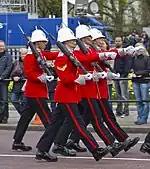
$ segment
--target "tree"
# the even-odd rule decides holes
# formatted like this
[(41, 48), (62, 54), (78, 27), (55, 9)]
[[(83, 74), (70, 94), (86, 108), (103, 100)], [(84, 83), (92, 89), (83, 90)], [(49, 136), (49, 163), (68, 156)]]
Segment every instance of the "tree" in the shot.
[(123, 32), (124, 16), (125, 12), (128, 8), (130, 6), (135, 2), (139, 0), (104, 0), (106, 1), (102, 0), (99, 0), (98, 2), (100, 6), (101, 11), (100, 12), (101, 15), (103, 15), (102, 19), (103, 18), (105, 17), (103, 16), (109, 17), (109, 18), (111, 21), (113, 25), (116, 29), (115, 33), (117, 33), (115, 34), (121, 36)]
[(62, 0), (37, 0), (39, 13), (39, 17), (48, 17), (50, 15), (55, 15), (57, 17), (61, 17), (62, 13), (62, 7), (61, 3), (62, 5)]
[(150, 18), (149, 20), (150, 16), (150, 1), (148, 0), (143, 0), (140, 5), (141, 5), (141, 8), (142, 12), (141, 10), (142, 14), (142, 18), (143, 26), (149, 26), (150, 24)]

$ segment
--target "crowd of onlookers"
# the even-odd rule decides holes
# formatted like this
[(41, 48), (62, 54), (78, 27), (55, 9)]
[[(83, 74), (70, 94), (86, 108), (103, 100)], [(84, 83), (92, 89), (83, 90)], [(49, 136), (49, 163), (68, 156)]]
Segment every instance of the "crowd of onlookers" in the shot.
[[(142, 50), (136, 53), (132, 56), (123, 57), (119, 59), (107, 61), (109, 63), (116, 73), (119, 73), (121, 78), (127, 78), (130, 72), (132, 75), (132, 84), (134, 92), (137, 102), (137, 119), (135, 122), (136, 125), (146, 124), (148, 119), (149, 111), (149, 103), (143, 100), (148, 100), (148, 96), (149, 84), (150, 80), (145, 80), (144, 77), (149, 77), (150, 69), (150, 59), (147, 50), (149, 43), (148, 36), (144, 30), (140, 35), (135, 29), (128, 37), (115, 37), (115, 48), (119, 48), (126, 47), (130, 45), (134, 46), (138, 46), (143, 45), (145, 48), (145, 50)], [(7, 123), (9, 118), (8, 101), (8, 87), (9, 81), (3, 81), (3, 79), (7, 79), (11, 78), (13, 81), (13, 87), (11, 93), (11, 101), (20, 115), (21, 115), (24, 109), (26, 102), (22, 89), (24, 82), (23, 60), (28, 51), (26, 48), (21, 48), (19, 52), (19, 56), (17, 59), (13, 60), (12, 56), (7, 53), (4, 41), (0, 41), (0, 123)], [(114, 86), (116, 95), (116, 99), (121, 100), (128, 101), (124, 102), (119, 101), (117, 104), (116, 113), (117, 116), (124, 117), (129, 115), (129, 97), (128, 80), (114, 80), (116, 81), (109, 80), (108, 83), (109, 97), (112, 98), (112, 89)], [(56, 80), (48, 84), (49, 92), (49, 97), (51, 102), (51, 109), (54, 111), (56, 107), (56, 103), (52, 101), (54, 100), (54, 90), (57, 84)], [(54, 66), (53, 60), (47, 63), (47, 64), (55, 73)], [(104, 45), (104, 50), (111, 49), (106, 39), (105, 41), (106, 45)], [(51, 47), (50, 42), (45, 50), (49, 50)], [(57, 75), (55, 74), (55, 78), (57, 79)], [(111, 107), (113, 102), (110, 102)]]
[(127, 36), (123, 37), (123, 46), (125, 47), (130, 45), (135, 46), (137, 42), (138, 43), (143, 43), (143, 45), (144, 45), (146, 49), (148, 49), (149, 43), (149, 39), (148, 34), (144, 31), (143, 31), (140, 33), (139, 34), (135, 28), (132, 33)]
[[(129, 56), (123, 57), (120, 59), (116, 59), (113, 64), (114, 64), (113, 67), (116, 73), (119, 73), (121, 78), (127, 78), (129, 74), (130, 73), (131, 73), (132, 81), (132, 85), (135, 96), (137, 103), (137, 119), (135, 122), (136, 125), (139, 125), (146, 124), (148, 119), (149, 111), (149, 103), (145, 101), (150, 99), (148, 99), (149, 93), (149, 88), (150, 80), (146, 79), (143, 78), (148, 77), (149, 77), (150, 69), (150, 59), (149, 55), (147, 51), (148, 43), (148, 37), (146, 33), (144, 32), (139, 36), (134, 30), (133, 33), (127, 38), (129, 39), (123, 39), (120, 37), (116, 37), (115, 40), (115, 48), (119, 48), (126, 47), (130, 45), (135, 46), (133, 47), (141, 46), (145, 47), (140, 51), (134, 54), (134, 56)], [(128, 116), (129, 114), (129, 101), (128, 103), (129, 98), (129, 94), (128, 81), (126, 80), (119, 80), (115, 81), (114, 82), (114, 86), (116, 94), (116, 98), (119, 100), (124, 100), (128, 102), (118, 102), (117, 105), (116, 111), (116, 115), (121, 117)], [(110, 87), (110, 81), (108, 86), (110, 93), (110, 99), (112, 95), (111, 90), (112, 92), (112, 82)]]

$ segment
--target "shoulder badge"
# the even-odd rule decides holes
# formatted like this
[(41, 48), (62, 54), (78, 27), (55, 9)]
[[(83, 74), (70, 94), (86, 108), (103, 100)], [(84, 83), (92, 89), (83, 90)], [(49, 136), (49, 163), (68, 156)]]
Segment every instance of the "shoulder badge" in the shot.
[(63, 65), (65, 66), (59, 67), (57, 66), (56, 68), (59, 70), (63, 71), (67, 68), (67, 64)]

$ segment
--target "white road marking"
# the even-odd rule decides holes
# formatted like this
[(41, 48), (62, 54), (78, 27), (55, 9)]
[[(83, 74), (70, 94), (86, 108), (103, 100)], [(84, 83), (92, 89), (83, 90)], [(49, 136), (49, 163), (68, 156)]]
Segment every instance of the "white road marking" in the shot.
[[(139, 141), (138, 144), (143, 144), (145, 142), (143, 141)], [(97, 143), (103, 143), (103, 141), (97, 140)], [(116, 140), (115, 142), (117, 142)]]
[[(136, 158), (106, 158), (108, 157), (101, 159), (103, 160), (109, 160), (124, 161), (145, 161), (150, 162), (150, 159), (146, 159)], [(0, 157), (14, 157), (29, 158), (33, 158), (36, 156), (34, 155), (27, 155), (13, 154), (0, 154)], [(94, 160), (93, 157), (84, 157), (86, 156), (82, 157), (68, 157), (58, 156), (58, 158), (63, 159), (83, 159), (90, 160)]]

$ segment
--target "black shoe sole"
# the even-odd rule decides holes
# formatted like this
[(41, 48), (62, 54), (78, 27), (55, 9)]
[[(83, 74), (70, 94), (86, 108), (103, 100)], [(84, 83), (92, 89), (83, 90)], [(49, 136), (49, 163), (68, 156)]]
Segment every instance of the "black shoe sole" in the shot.
[(65, 153), (58, 150), (52, 150), (53, 153), (62, 155), (62, 156), (75, 157), (77, 155), (75, 154), (65, 154)]
[(25, 152), (33, 150), (31, 149), (26, 149), (16, 148), (12, 148), (12, 150), (17, 151), (22, 151)]
[(142, 153), (146, 153), (146, 150), (142, 148), (140, 148), (140, 150)]
[(67, 146), (67, 148), (71, 150), (75, 150), (77, 152), (87, 152), (87, 151), (86, 147), (85, 149), (82, 149), (82, 150), (70, 145), (71, 146)]
[(105, 156), (110, 153), (110, 152), (112, 149), (111, 145), (110, 147), (109, 145), (107, 148), (102, 154), (101, 158)]
[(146, 154), (150, 155), (150, 152), (146, 151), (144, 148), (140, 148), (140, 151), (143, 153), (148, 153)]
[(124, 148), (125, 153), (126, 152), (132, 147), (136, 145), (140, 139), (141, 138), (137, 138), (134, 143), (135, 144), (131, 144), (130, 147)]
[(100, 156), (97, 156), (99, 157), (93, 156), (96, 161), (99, 161), (100, 160), (106, 155), (110, 152), (111, 148), (112, 147), (108, 147), (105, 151), (98, 155)]
[(44, 160), (48, 162), (57, 162), (58, 161), (57, 157), (55, 160), (46, 159), (40, 156), (36, 155), (35, 158), (37, 160)]
[(69, 148), (67, 149), (74, 150), (77, 152), (87, 152), (87, 149), (82, 149), (84, 150), (79, 149), (81, 150), (74, 148), (69, 149), (71, 148)]
[(122, 150), (124, 150), (125, 145), (122, 146), (122, 147), (115, 152), (110, 152), (112, 156), (113, 157), (117, 156)]

